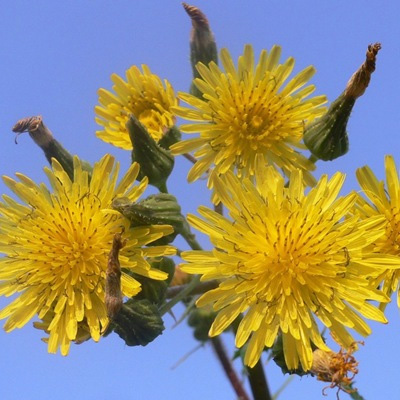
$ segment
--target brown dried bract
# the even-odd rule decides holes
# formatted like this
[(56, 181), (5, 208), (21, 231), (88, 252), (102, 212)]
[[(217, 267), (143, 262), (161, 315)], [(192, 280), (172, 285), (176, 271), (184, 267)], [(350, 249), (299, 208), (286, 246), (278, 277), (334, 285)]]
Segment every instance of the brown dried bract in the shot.
[(29, 132), (37, 130), (39, 126), (42, 121), (42, 117), (40, 116), (32, 116), (34, 117), (29, 117), (21, 119), (16, 123), (12, 129), (13, 132), (18, 133)]
[(353, 74), (348, 83), (345, 90), (345, 94), (347, 97), (351, 97), (355, 99), (361, 96), (365, 91), (369, 84), (371, 78), (371, 74), (375, 71), (376, 65), (376, 58), (377, 54), (381, 48), (381, 43), (369, 44), (367, 51), (365, 62), (361, 65), (359, 69)]
[(352, 381), (358, 372), (358, 363), (352, 354), (357, 348), (357, 343), (363, 344), (363, 342), (354, 342), (346, 352), (342, 347), (338, 353), (332, 352), (328, 352), (318, 349), (313, 352), (313, 362), (311, 372), (316, 375), (318, 380), (326, 382), (330, 382), (330, 385), (324, 388), (322, 392), (325, 396), (326, 389), (331, 388), (338, 388), (337, 397), (339, 400), (339, 393), (341, 390), (347, 393), (352, 393), (357, 391), (357, 389), (351, 388)]
[(51, 132), (45, 125), (41, 116), (34, 116), (21, 119), (16, 123), (12, 129), (13, 132), (17, 133), (15, 140), (16, 144), (18, 135), (25, 132), (29, 132), (30, 137), (32, 138), (37, 145), (44, 149), (54, 140), (53, 136)]
[(182, 3), (183, 6), (185, 10), (190, 17), (192, 21), (193, 27), (198, 27), (196, 28), (205, 27), (209, 28), (209, 23), (207, 18), (204, 13), (201, 12), (197, 7), (188, 5), (187, 3)]
[(17, 133), (16, 137), (15, 138), (15, 143), (17, 143), (17, 139), (18, 135), (25, 132), (29, 132), (30, 133), (35, 131), (38, 129), (42, 122), (42, 117), (40, 116), (32, 116), (34, 117), (29, 117), (21, 119), (16, 123), (12, 129), (13, 132)]
[(121, 308), (123, 303), (123, 296), (121, 290), (121, 270), (118, 256), (120, 251), (125, 245), (128, 239), (122, 240), (122, 235), (123, 231), (114, 235), (112, 247), (109, 254), (106, 274), (105, 295), (105, 301), (108, 317), (113, 320), (117, 315)]

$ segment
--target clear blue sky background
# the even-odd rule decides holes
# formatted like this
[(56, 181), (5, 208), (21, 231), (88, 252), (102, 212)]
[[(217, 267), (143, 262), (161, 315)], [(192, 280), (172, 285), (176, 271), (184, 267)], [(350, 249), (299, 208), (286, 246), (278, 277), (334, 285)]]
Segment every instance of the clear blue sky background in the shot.
[[(179, 1), (158, 1), (95, 0), (87, 1), (14, 0), (0, 2), (0, 174), (12, 175), (18, 170), (38, 181), (46, 181), (42, 169), (47, 162), (26, 134), (16, 146), (11, 128), (19, 118), (40, 114), (58, 139), (71, 151), (92, 162), (109, 152), (117, 156), (124, 167), (128, 166), (130, 155), (96, 139), (94, 116), (98, 87), (111, 88), (110, 75), (114, 72), (123, 74), (128, 67), (144, 63), (163, 78), (168, 78), (176, 90), (187, 90), (191, 77), (188, 48), (188, 40), (191, 24)], [(380, 41), (383, 47), (378, 56), (377, 68), (366, 94), (358, 101), (349, 124), (351, 152), (337, 161), (318, 164), (318, 174), (341, 170), (349, 175), (343, 192), (357, 188), (354, 176), (356, 168), (367, 163), (382, 178), (384, 154), (392, 153), (400, 166), (399, 91), (400, 47), (400, 7), (397, 1), (264, 1), (249, 0), (213, 1), (198, 0), (195, 4), (207, 14), (220, 48), (228, 47), (235, 58), (241, 53), (244, 44), (252, 42), (257, 52), (274, 44), (283, 45), (283, 57), (295, 56), (297, 72), (312, 63), (318, 71), (313, 80), (319, 94), (326, 94), (331, 102), (339, 95), (351, 75), (363, 61), (368, 43)], [(129, 348), (114, 334), (97, 343), (89, 342), (79, 346), (73, 345), (68, 357), (48, 354), (40, 333), (29, 324), (9, 335), (0, 330), (0, 398), (8, 400), (65, 399), (193, 399), (234, 399), (235, 396), (209, 346), (200, 349), (176, 369), (170, 370), (176, 362), (197, 345), (185, 323), (172, 330), (173, 319), (167, 316), (165, 333), (145, 348)], [(366, 399), (399, 400), (400, 317), (395, 302), (388, 307), (388, 326), (371, 323), (373, 334), (357, 354), (360, 364), (357, 386)], [(170, 191), (179, 197), (185, 212), (194, 212), (199, 204), (209, 204), (204, 180), (187, 188), (185, 177), (190, 165), (184, 160), (178, 160)], [(321, 399), (324, 384), (312, 378), (295, 379), (279, 398), (284, 399)], [(272, 391), (276, 391), (285, 379), (276, 366), (271, 362), (266, 368)], [(336, 399), (336, 393), (330, 390), (326, 399)], [(232, 338), (224, 334), (228, 346), (232, 346)], [(1, 184), (1, 193), (9, 191)], [(7, 303), (0, 298), (0, 307)]]

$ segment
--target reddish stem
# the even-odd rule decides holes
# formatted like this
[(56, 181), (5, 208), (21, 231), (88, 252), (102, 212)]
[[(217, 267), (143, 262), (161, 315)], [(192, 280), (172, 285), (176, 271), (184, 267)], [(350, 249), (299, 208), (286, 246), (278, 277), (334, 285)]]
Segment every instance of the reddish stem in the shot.
[(243, 385), (241, 381), (237, 375), (230, 360), (227, 355), (225, 349), (221, 340), (218, 336), (213, 338), (211, 338), (211, 342), (215, 351), (232, 386), (234, 390), (237, 395), (239, 400), (251, 400), (247, 394), (244, 389)]

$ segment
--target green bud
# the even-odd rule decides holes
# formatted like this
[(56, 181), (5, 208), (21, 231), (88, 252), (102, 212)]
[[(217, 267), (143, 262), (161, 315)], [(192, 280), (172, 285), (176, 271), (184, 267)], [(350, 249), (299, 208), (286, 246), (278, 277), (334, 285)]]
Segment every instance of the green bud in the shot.
[(158, 145), (167, 150), (169, 150), (170, 146), (171, 146), (181, 140), (181, 133), (179, 129), (175, 126), (172, 126), (163, 136), (160, 140), (159, 139)]
[(189, 229), (186, 219), (182, 216), (180, 207), (175, 197), (172, 195), (164, 193), (160, 193), (148, 196), (147, 198), (136, 203), (131, 203), (129, 199), (123, 197), (114, 199), (112, 203), (112, 207), (128, 218), (133, 226), (158, 225), (171, 225), (174, 229), (175, 232), (158, 240), (156, 244), (160, 244), (160, 240), (165, 244), (170, 243), (174, 240), (178, 233), (182, 233), (185, 229)]
[[(183, 6), (185, 10), (190, 17), (192, 22), (192, 28), (190, 40), (190, 57), (194, 79), (200, 77), (196, 67), (197, 63), (200, 62), (207, 65), (212, 61), (218, 64), (218, 53), (215, 39), (206, 16), (196, 7), (183, 3)], [(190, 93), (197, 97), (202, 98), (202, 93), (192, 82), (190, 90)]]
[(272, 355), (273, 359), (277, 365), (281, 368), (283, 374), (289, 373), (290, 374), (295, 374), (299, 376), (307, 375), (308, 373), (304, 371), (301, 367), (295, 370), (289, 370), (286, 364), (283, 347), (283, 342), (282, 335), (280, 334), (274, 344), (272, 348)]
[(132, 162), (138, 162), (140, 165), (140, 171), (137, 179), (140, 180), (145, 176), (147, 176), (150, 184), (156, 187), (162, 192), (166, 192), (166, 183), (168, 178), (174, 167), (174, 158), (169, 151), (160, 146), (156, 142), (147, 131), (146, 129), (134, 115), (131, 115), (126, 125), (128, 130), (133, 147), (132, 154)]
[(215, 312), (204, 309), (194, 309), (191, 313), (188, 318), (188, 325), (194, 329), (193, 334), (195, 338), (199, 341), (204, 342), (210, 339), (208, 333), (215, 318), (216, 314)]
[(144, 346), (151, 342), (162, 333), (165, 328), (161, 317), (156, 306), (146, 299), (139, 299), (133, 298), (124, 303), (121, 309), (112, 322), (113, 329), (125, 342), (129, 346), (135, 346), (139, 345)]
[(306, 127), (304, 133), (304, 142), (314, 156), (325, 161), (333, 160), (347, 153), (349, 146), (348, 136), (346, 130), (348, 121), (355, 102), (357, 98), (363, 95), (370, 82), (371, 74), (375, 71), (376, 65), (376, 57), (381, 47), (380, 43), (376, 43), (368, 46), (365, 61), (352, 76), (346, 86), (344, 91), (331, 105), (326, 114)]
[(174, 276), (175, 270), (175, 262), (171, 258), (163, 256), (164, 257), (159, 257), (149, 260), (150, 263), (153, 269), (157, 269), (167, 273), (168, 274), (168, 278), (163, 282), (165, 282), (169, 285), (171, 282)]
[[(85, 318), (83, 321), (79, 321), (77, 325), (77, 331), (75, 339), (73, 339), (73, 343), (80, 344), (91, 339), (90, 329)], [(55, 317), (54, 307), (52, 307), (45, 315), (40, 321), (33, 322), (34, 328), (44, 331), (48, 335), (50, 334), (49, 327), (51, 323)], [(46, 337), (41, 339), (43, 342), (48, 343), (49, 337)]]
[[(72, 181), (74, 178), (74, 174), (73, 157), (54, 137), (52, 133), (43, 122), (41, 115), (35, 117), (30, 117), (19, 120), (12, 129), (15, 133), (19, 134), (25, 132), (29, 132), (29, 134), (36, 144), (43, 150), (47, 160), (51, 165), (51, 159), (55, 158), (61, 165)], [(92, 171), (92, 167), (88, 162), (81, 160), (81, 163), (83, 170), (88, 171), (90, 176)]]
[(160, 257), (160, 258), (149, 260), (150, 264), (153, 269), (158, 269), (168, 273), (168, 277), (167, 280), (161, 281), (156, 280), (132, 273), (133, 278), (138, 281), (141, 285), (141, 290), (135, 297), (135, 299), (145, 299), (149, 300), (153, 304), (160, 306), (164, 302), (166, 298), (166, 294), (169, 284), (173, 277), (175, 268), (175, 264), (173, 260), (167, 257)]
[(343, 93), (330, 106), (326, 114), (306, 127), (304, 134), (304, 142), (313, 155), (325, 161), (333, 160), (347, 153), (349, 146), (349, 142), (346, 128), (353, 107), (356, 99), (347, 97)]

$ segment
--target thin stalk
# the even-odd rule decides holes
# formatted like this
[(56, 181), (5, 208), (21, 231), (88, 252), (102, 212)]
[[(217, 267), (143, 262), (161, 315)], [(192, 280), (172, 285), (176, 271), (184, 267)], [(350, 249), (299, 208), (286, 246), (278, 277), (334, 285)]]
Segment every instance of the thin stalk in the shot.
[[(233, 388), (237, 395), (239, 400), (251, 400), (245, 391), (242, 383), (236, 373), (230, 360), (227, 355), (221, 340), (218, 336), (210, 339), (211, 343), (224, 370)], [(200, 286), (200, 275), (196, 275), (190, 283), (181, 288), (175, 289), (176, 296), (175, 296), (167, 303), (160, 308), (160, 314), (163, 315), (170, 310), (173, 306), (186, 297), (198, 291), (199, 285), (201, 290), (204, 290), (204, 286), (212, 284), (214, 289), (216, 284), (215, 282), (206, 282)], [(196, 239), (194, 234), (192, 234), (189, 229), (183, 229), (181, 234), (188, 244), (193, 250), (202, 250), (202, 248)], [(185, 154), (186, 157), (192, 161), (194, 160), (189, 154)], [(174, 288), (170, 288), (170, 294), (174, 292)]]
[(179, 302), (183, 299), (189, 296), (200, 281), (200, 275), (199, 275), (194, 276), (194, 277), (189, 284), (185, 285), (186, 287), (182, 290), (173, 298), (167, 303), (160, 307), (159, 311), (161, 316), (162, 316), (169, 311)]
[(272, 400), (277, 400), (279, 396), (289, 384), (295, 377), (295, 375), (290, 375), (284, 382), (280, 387), (274, 394), (272, 398)]
[(236, 373), (231, 362), (226, 353), (226, 351), (220, 338), (218, 336), (210, 339), (213, 347), (230, 382), (234, 390), (237, 395), (239, 400), (250, 400), (249, 396), (245, 391), (242, 383)]
[(191, 249), (196, 250), (202, 250), (202, 248), (201, 246), (196, 239), (195, 235), (192, 233), (191, 233), (189, 229), (183, 229), (181, 233), (182, 237), (183, 237), (190, 247)]
[(194, 164), (198, 161), (197, 160), (194, 156), (189, 153), (184, 153), (183, 156), (187, 159)]
[[(269, 388), (261, 359), (257, 363), (253, 368), (246, 367), (248, 377), (250, 386), (255, 400), (275, 400), (272, 396)], [(241, 314), (232, 324), (231, 329), (235, 336), (243, 316)]]
[(163, 183), (158, 186), (158, 188), (161, 193), (165, 193), (168, 194), (168, 190), (167, 187), (166, 182)]
[[(200, 275), (196, 275), (185, 287), (178, 291), (178, 293), (167, 303), (162, 306), (159, 311), (161, 316), (171, 310), (177, 303), (190, 295), (200, 282)], [(182, 236), (193, 250), (202, 250), (201, 246), (197, 241), (194, 234), (190, 233), (190, 229), (188, 224), (181, 232)]]
[[(203, 282), (199, 283), (191, 292), (190, 294), (193, 295), (206, 293), (204, 292), (214, 289), (218, 287), (218, 282), (214, 280), (213, 281)], [(176, 296), (184, 290), (185, 290), (188, 285), (189, 284), (183, 284), (185, 285), (181, 285), (170, 287), (167, 289), (166, 298), (173, 298)]]

